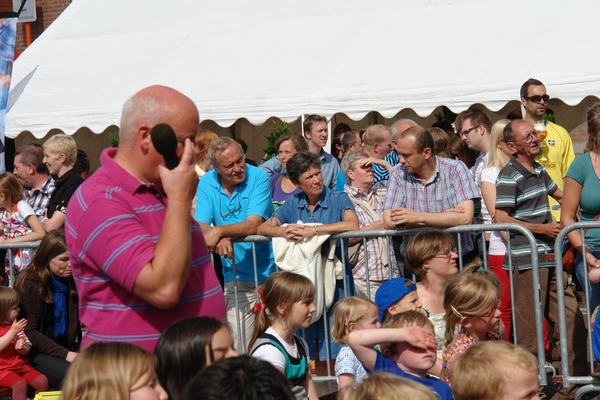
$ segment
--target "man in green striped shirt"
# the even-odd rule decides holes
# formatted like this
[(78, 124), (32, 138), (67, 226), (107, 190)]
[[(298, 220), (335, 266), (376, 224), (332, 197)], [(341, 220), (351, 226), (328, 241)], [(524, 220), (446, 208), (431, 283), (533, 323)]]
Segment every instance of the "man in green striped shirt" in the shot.
[[(541, 300), (544, 315), (549, 323), (549, 330), (553, 337), (552, 344), (552, 356), (558, 358), (560, 354), (556, 278), (552, 254), (554, 247), (554, 241), (560, 230), (560, 226), (552, 217), (548, 201), (548, 196), (554, 197), (560, 204), (562, 192), (541, 165), (534, 161), (540, 150), (540, 141), (531, 123), (523, 120), (516, 120), (507, 125), (503, 133), (503, 140), (513, 154), (508, 164), (500, 171), (496, 181), (497, 196), (494, 223), (516, 223), (522, 225), (531, 231), (536, 238), (539, 256)], [(517, 337), (519, 344), (535, 354), (537, 353), (534, 307), (536, 296), (533, 290), (531, 263), (531, 251), (529, 242), (523, 235), (511, 233), (504, 264), (508, 269), (508, 258), (510, 253), (514, 270), (514, 290), (515, 296), (513, 308), (516, 318)], [(568, 333), (569, 363), (571, 373), (576, 376), (586, 375), (586, 332), (582, 316), (571, 288), (567, 286), (564, 290), (567, 321)], [(572, 398), (575, 387), (560, 388), (557, 398)]]

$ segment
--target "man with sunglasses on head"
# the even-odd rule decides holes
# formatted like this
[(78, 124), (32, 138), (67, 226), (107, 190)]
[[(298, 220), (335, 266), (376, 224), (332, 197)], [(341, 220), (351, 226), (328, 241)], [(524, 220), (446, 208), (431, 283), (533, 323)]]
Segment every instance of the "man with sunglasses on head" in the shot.
[[(229, 137), (220, 137), (211, 143), (208, 149), (207, 156), (213, 168), (202, 177), (196, 193), (196, 210), (195, 219), (199, 222), (209, 250), (222, 259), (227, 316), (237, 350), (245, 351), (252, 335), (254, 324), (254, 316), (251, 311), (257, 299), (255, 282), (262, 284), (275, 269), (271, 242), (252, 243), (248, 242), (238, 242), (233, 244), (231, 239), (256, 234), (258, 226), (271, 217), (273, 210), (269, 181), (265, 172), (256, 167), (246, 164), (243, 149), (239, 143)], [(241, 347), (237, 339), (242, 338)], [(254, 259), (257, 264), (255, 270)]]
[[(563, 180), (571, 163), (575, 157), (571, 138), (567, 131), (562, 127), (547, 120), (545, 123), (547, 133), (546, 137), (542, 139), (540, 152), (536, 159), (548, 173), (553, 180), (562, 191), (563, 188)], [(520, 91), (521, 103), (525, 109), (525, 113), (523, 119), (533, 124), (537, 121), (542, 121), (546, 112), (549, 99), (550, 99), (542, 82), (533, 78), (529, 78), (522, 86)], [(556, 221), (560, 221), (560, 210), (552, 210), (558, 204), (553, 198), (549, 197), (550, 206), (552, 214)]]
[[(535, 161), (540, 151), (540, 140), (532, 124), (524, 120), (514, 120), (507, 125), (503, 132), (503, 140), (513, 154), (508, 164), (500, 170), (496, 183), (495, 223), (514, 223), (522, 225), (533, 233), (537, 241), (538, 251), (541, 302), (544, 316), (548, 320), (553, 336), (553, 357), (560, 357), (560, 348), (557, 297), (557, 289), (553, 255), (554, 241), (560, 231), (560, 225), (552, 220), (548, 199), (548, 194), (560, 202), (562, 198), (562, 192), (541, 165)], [(538, 300), (533, 290), (533, 279), (530, 244), (526, 237), (517, 233), (510, 233), (510, 246), (506, 246), (511, 257), (514, 270), (514, 303), (513, 307), (516, 317), (516, 329), (518, 344), (537, 355), (536, 327), (534, 309), (534, 303)], [(574, 376), (586, 375), (586, 350), (585, 329), (582, 316), (571, 288), (567, 285), (564, 289), (565, 299), (566, 322), (568, 329), (569, 367)], [(574, 394), (573, 386), (559, 389), (556, 399), (568, 398)], [(504, 268), (509, 269), (509, 253), (504, 262)]]

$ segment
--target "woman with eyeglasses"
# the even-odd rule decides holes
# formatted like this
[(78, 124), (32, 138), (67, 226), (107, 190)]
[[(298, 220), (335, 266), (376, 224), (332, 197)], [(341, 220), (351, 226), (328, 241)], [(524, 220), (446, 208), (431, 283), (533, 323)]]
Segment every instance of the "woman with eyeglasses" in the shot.
[[(373, 163), (378, 161), (372, 158), (364, 151), (353, 151), (345, 156), (341, 164), (341, 170), (347, 182), (344, 188), (353, 204), (358, 217), (360, 230), (384, 230), (383, 213), (383, 207), (387, 190), (383, 188), (372, 190), (374, 179)], [(356, 238), (350, 239), (348, 252), (357, 293), (374, 301), (376, 291), (384, 280), (398, 277), (399, 273), (394, 252), (388, 237), (370, 238), (366, 241), (367, 253), (367, 258), (365, 258), (365, 243), (362, 238)], [(367, 290), (367, 274), (369, 278), (369, 290)]]
[[(596, 103), (587, 113), (587, 125), (589, 137), (584, 149), (584, 154), (576, 158), (571, 164), (565, 177), (560, 221), (562, 226), (565, 227), (577, 221), (577, 215), (579, 211), (581, 221), (591, 221), (600, 215), (600, 201), (598, 195), (600, 191), (600, 103)], [(575, 269), (577, 278), (581, 285), (584, 285), (586, 273), (595, 272), (600, 268), (600, 229), (590, 229), (584, 232), (585, 242), (585, 254), (588, 270), (584, 271), (583, 259), (584, 249), (580, 230), (571, 231), (567, 236), (568, 240), (577, 250), (578, 254), (575, 260)], [(600, 285), (592, 273), (589, 278), (596, 282), (590, 285), (589, 310), (593, 311), (600, 303)]]
[[(503, 141), (503, 133), (504, 129), (511, 120), (506, 119), (502, 119), (493, 124), (491, 129), (489, 158), (487, 166), (482, 172), (481, 179), (481, 187), (482, 197), (488, 210), (493, 220), (494, 216), (496, 197), (496, 179), (500, 170), (508, 163), (512, 154), (508, 147)], [(488, 253), (488, 258), (491, 271), (495, 273), (500, 283), (501, 305), (500, 309), (502, 313), (501, 319), (509, 334), (505, 336), (505, 341), (509, 341), (511, 325), (511, 307), (510, 284), (507, 271), (503, 269), (504, 259), (506, 251), (506, 241), (502, 236), (505, 232), (492, 231), (490, 237), (490, 241)]]
[(457, 251), (454, 247), (454, 239), (452, 235), (440, 230), (427, 230), (417, 233), (407, 244), (405, 254), (405, 264), (409, 271), (417, 277), (420, 281), (416, 284), (418, 297), (428, 318), (433, 324), (435, 328), (435, 334), (438, 345), (437, 354), (438, 360), (433, 368), (429, 372), (439, 377), (442, 367), (442, 357), (445, 329), (445, 322), (444, 293), (450, 279), (458, 273), (457, 261), (458, 257)]

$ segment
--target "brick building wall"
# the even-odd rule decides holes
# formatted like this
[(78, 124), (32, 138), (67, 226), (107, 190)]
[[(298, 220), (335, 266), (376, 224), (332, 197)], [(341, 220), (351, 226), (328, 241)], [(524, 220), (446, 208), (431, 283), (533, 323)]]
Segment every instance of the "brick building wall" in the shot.
[[(31, 40), (34, 41), (64, 10), (71, 2), (71, 0), (36, 0), (36, 8), (37, 20), (31, 23)], [(17, 23), (16, 52), (21, 53), (26, 47), (25, 27), (24, 23)], [(12, 0), (0, 0), (0, 11), (12, 11)]]

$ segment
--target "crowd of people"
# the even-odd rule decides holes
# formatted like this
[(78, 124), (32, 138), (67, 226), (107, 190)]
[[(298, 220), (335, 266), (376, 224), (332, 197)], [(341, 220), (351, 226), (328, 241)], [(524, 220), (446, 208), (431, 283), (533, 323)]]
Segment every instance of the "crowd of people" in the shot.
[[(89, 175), (89, 163), (69, 135), (54, 135), (41, 146), (30, 144), (16, 151), (13, 173), (0, 174), (0, 219), (4, 227), (3, 242), (42, 241), (33, 257), (28, 249), (15, 249), (6, 258), (3, 282), (15, 288), (0, 292), (0, 311), (5, 313), (0, 346), (0, 386), (11, 387), (14, 399), (26, 399), (27, 384), (37, 391), (62, 388), (64, 400), (109, 398), (204, 399), (234, 398), (240, 389), (257, 398), (318, 398), (313, 376), (334, 366), (341, 398), (382, 398), (380, 394), (404, 393), (415, 399), (538, 398), (536, 331), (530, 248), (527, 238), (517, 232), (460, 233), (460, 239), (442, 230), (457, 225), (519, 223), (533, 233), (538, 244), (541, 294), (549, 358), (559, 360), (557, 290), (564, 290), (570, 372), (587, 376), (586, 328), (571, 287), (557, 288), (552, 251), (560, 229), (578, 220), (591, 221), (600, 216), (600, 205), (593, 194), (600, 174), (600, 104), (587, 112), (589, 139), (584, 156), (575, 158), (570, 135), (561, 127), (544, 119), (549, 97), (542, 82), (530, 78), (519, 91), (524, 113), (493, 123), (484, 112), (472, 108), (459, 113), (453, 125), (441, 122), (427, 129), (406, 118), (387, 126), (377, 124), (355, 133), (346, 125), (335, 128), (332, 155), (324, 150), (329, 139), (327, 117), (306, 115), (301, 132), (283, 134), (276, 143), (276, 156), (256, 167), (247, 163), (243, 143), (199, 129), (199, 113), (193, 102), (179, 91), (163, 86), (150, 86), (133, 95), (123, 106), (118, 148), (104, 150), (100, 169)], [(600, 305), (600, 233), (572, 231), (568, 237), (578, 252), (575, 275), (581, 285), (590, 285), (590, 306)], [(172, 126), (176, 138), (178, 165), (169, 170), (152, 140), (152, 128), (161, 122)], [(375, 236), (330, 240), (329, 236), (347, 232), (425, 228), (412, 237)], [(559, 389), (555, 398), (573, 398), (575, 386)], [(269, 241), (234, 240), (255, 234), (273, 238)], [(511, 305), (509, 263), (512, 267), (515, 297)], [(600, 333), (593, 343), (600, 357)], [(514, 330), (519, 347), (508, 343)]]

